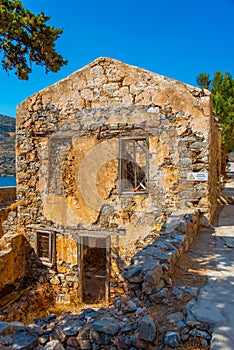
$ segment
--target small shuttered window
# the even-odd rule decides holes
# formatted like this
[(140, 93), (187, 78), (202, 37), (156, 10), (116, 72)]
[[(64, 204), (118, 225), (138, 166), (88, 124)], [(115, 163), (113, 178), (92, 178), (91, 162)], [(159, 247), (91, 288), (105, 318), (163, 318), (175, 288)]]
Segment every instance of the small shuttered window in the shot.
[(37, 231), (37, 236), (36, 249), (38, 257), (44, 262), (47, 263), (52, 264), (54, 263), (55, 245), (55, 234), (54, 232), (44, 231)]

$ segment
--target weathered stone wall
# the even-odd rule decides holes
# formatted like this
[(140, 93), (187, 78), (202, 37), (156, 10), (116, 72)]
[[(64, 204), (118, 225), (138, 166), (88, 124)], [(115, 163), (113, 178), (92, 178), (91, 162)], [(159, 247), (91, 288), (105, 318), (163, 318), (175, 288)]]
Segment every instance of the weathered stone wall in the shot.
[(26, 275), (26, 280), (31, 283), (39, 283), (47, 285), (49, 283), (52, 287), (54, 291), (54, 301), (61, 303), (68, 303), (72, 302), (76, 304), (79, 299), (79, 279), (77, 265), (78, 264), (77, 257), (78, 254), (77, 249), (77, 242), (69, 236), (57, 232), (56, 237), (56, 264), (52, 266), (42, 263), (42, 262), (35, 253), (36, 239), (36, 231), (32, 228), (32, 232), (27, 236), (27, 240), (32, 248), (27, 251), (26, 260), (27, 258)]
[(0, 190), (0, 239), (3, 235), (3, 227), (2, 227), (4, 222), (7, 218), (8, 214), (11, 209), (10, 207), (13, 205), (13, 207), (16, 200), (16, 187), (1, 187)]
[(3, 231), (2, 224), (6, 219), (8, 214), (8, 210), (6, 209), (0, 209), (0, 238), (2, 237), (4, 232)]
[(2, 187), (4, 188), (0, 188), (0, 238), (2, 237), (3, 233), (2, 225), (3, 223), (6, 219), (9, 211), (7, 208), (7, 206), (8, 206), (16, 201), (16, 187)]
[(25, 260), (26, 254), (25, 244), (25, 240), (24, 236), (16, 234), (14, 235), (9, 234), (5, 234), (0, 240), (0, 297), (7, 295), (9, 291), (5, 293), (4, 290), (7, 290), (8, 286), (11, 286), (11, 291), (18, 286), (21, 282), (25, 275), (25, 268), (26, 264)]
[(1, 238), (3, 234), (3, 230), (2, 225), (5, 220), (6, 220), (8, 213), (10, 209), (8, 207), (16, 201), (16, 187), (2, 187), (4, 188), (0, 188), (0, 238)]
[[(216, 139), (210, 135), (214, 132), (219, 135), (211, 113), (210, 93), (111, 59), (101, 58), (56, 84), (30, 97), (19, 106), (17, 113), (17, 199), (26, 201), (27, 206), (19, 207), (17, 230), (25, 236), (33, 248), (35, 244), (35, 232), (40, 229), (52, 229), (56, 234), (56, 270), (51, 270), (42, 265), (43, 274), (39, 267), (37, 259), (32, 249), (29, 258), (28, 275), (33, 274), (37, 279), (40, 275), (50, 280), (57, 293), (70, 293), (72, 298), (74, 291), (80, 291), (77, 282), (77, 245), (79, 234), (88, 235), (101, 232), (111, 237), (111, 266), (116, 266), (116, 271), (112, 268), (110, 275), (111, 285), (113, 294), (126, 286), (125, 280), (119, 281), (119, 272), (134, 254), (136, 248), (135, 243), (160, 229), (162, 221), (175, 210), (199, 210), (205, 214), (208, 221), (214, 211), (218, 177), (213, 162), (216, 158), (210, 153), (217, 148)], [(149, 172), (148, 177), (148, 193), (123, 196), (119, 193), (118, 151), (119, 140), (124, 137), (143, 137), (147, 139), (148, 145)], [(187, 172), (200, 171), (209, 172), (209, 182), (195, 182), (187, 180)], [(116, 265), (117, 260), (124, 262)]]
[[(23, 235), (19, 235), (17, 232), (17, 212), (18, 206), (25, 205), (23, 201), (13, 203), (4, 209), (0, 210), (0, 278), (0, 299), (3, 297), (8, 297), (9, 293), (22, 286), (26, 272), (26, 258), (27, 252), (30, 248), (29, 244)], [(1, 299), (0, 306), (2, 306), (2, 301)]]
[[(24, 215), (28, 223), (51, 221), (60, 226), (75, 226), (81, 224), (92, 225), (97, 222), (99, 226), (106, 228), (128, 224), (133, 221), (140, 223), (139, 216), (145, 227), (146, 216), (149, 225), (154, 226), (154, 220), (167, 210), (169, 212), (177, 204), (179, 208), (185, 206), (208, 207), (207, 203), (198, 203), (201, 199), (208, 196), (208, 183), (203, 183), (201, 191), (196, 192), (192, 182), (187, 181), (187, 172), (199, 169), (208, 172), (209, 166), (207, 153), (209, 145), (204, 135), (189, 130), (189, 135), (179, 135), (175, 124), (182, 121), (188, 126), (191, 121), (180, 113), (176, 115), (169, 113), (162, 114), (162, 109), (158, 107), (155, 109), (157, 113), (148, 112), (149, 108), (139, 107), (141, 108), (130, 108), (125, 111), (134, 118), (134, 123), (126, 126), (112, 125), (104, 126), (100, 131), (100, 126), (83, 128), (83, 132), (67, 131), (66, 133), (58, 131), (50, 137), (33, 137), (33, 145), (39, 145), (39, 154), (37, 147), (33, 146), (30, 152), (30, 158), (35, 154), (37, 162), (25, 159), (23, 155), (20, 155), (18, 197), (27, 199), (31, 206), (21, 214), (21, 221)], [(150, 195), (146, 198), (142, 196), (136, 196), (128, 198), (120, 198), (117, 190), (118, 182), (118, 136), (135, 135), (149, 135), (149, 157), (150, 161), (149, 174), (149, 181)], [(141, 118), (145, 118), (146, 122), (149, 117), (154, 118), (154, 125), (141, 126)], [(71, 116), (70, 123), (77, 124), (77, 119)], [(21, 167), (29, 168), (28, 172), (21, 171)], [(126, 218), (126, 212), (130, 215), (134, 213), (134, 217)], [(93, 114), (92, 119), (96, 118), (94, 111), (88, 113)], [(193, 157), (193, 153), (199, 153), (199, 157)], [(107, 120), (107, 116), (111, 111), (105, 111)], [(114, 111), (115, 115), (120, 109)], [(28, 177), (29, 181), (24, 180)]]

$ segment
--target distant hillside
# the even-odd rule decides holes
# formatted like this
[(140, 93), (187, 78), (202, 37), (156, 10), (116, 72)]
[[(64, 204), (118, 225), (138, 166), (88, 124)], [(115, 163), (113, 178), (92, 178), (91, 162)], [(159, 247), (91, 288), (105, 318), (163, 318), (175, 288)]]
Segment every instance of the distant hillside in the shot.
[(15, 126), (16, 122), (15, 118), (10, 117), (6, 116), (0, 114), (0, 176), (9, 175), (15, 175)]

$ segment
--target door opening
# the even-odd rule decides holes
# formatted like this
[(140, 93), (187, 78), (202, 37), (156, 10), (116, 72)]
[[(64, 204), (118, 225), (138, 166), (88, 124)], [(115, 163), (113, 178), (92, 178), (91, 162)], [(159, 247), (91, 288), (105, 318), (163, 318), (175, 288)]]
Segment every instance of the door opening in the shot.
[(109, 238), (84, 236), (81, 236), (80, 239), (80, 282), (80, 298), (82, 302), (89, 304), (101, 302), (106, 301), (104, 302), (108, 303), (109, 296)]

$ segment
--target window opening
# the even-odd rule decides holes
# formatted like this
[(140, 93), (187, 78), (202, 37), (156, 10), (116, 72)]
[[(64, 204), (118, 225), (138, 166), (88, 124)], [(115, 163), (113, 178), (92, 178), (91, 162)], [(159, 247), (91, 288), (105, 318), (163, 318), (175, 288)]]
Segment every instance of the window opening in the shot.
[(148, 140), (145, 138), (134, 138), (129, 139), (120, 139), (120, 157), (119, 161), (120, 175), (120, 193), (147, 193), (148, 169)]

